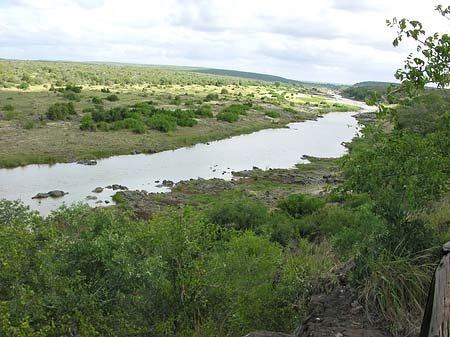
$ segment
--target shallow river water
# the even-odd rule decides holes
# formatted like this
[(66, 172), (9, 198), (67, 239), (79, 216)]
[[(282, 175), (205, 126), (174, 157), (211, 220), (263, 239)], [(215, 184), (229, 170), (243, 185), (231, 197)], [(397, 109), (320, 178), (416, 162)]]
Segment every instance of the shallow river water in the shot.
[[(166, 192), (168, 188), (157, 186), (165, 179), (176, 182), (193, 178), (216, 178), (231, 179), (231, 172), (250, 169), (255, 166), (262, 169), (275, 168), (292, 168), (296, 163), (307, 162), (300, 158), (304, 155), (323, 157), (338, 157), (344, 154), (347, 149), (340, 143), (351, 141), (358, 131), (358, 123), (351, 112), (328, 113), (318, 120), (289, 124), (287, 128), (262, 130), (254, 133), (179, 149), (152, 154), (122, 155), (99, 160), (96, 166), (87, 166), (74, 163), (63, 163), (52, 165), (30, 165), (13, 169), (0, 169), (0, 198), (15, 200), (19, 199), (29, 206), (45, 215), (65, 203), (69, 205), (74, 202), (86, 202), (93, 206), (105, 205), (104, 201), (111, 201), (111, 197), (116, 191), (107, 189), (98, 194), (90, 192), (95, 188), (115, 184), (124, 185), (133, 190), (145, 190), (151, 192)], [(50, 198), (39, 200), (31, 198), (39, 192), (47, 192), (52, 190), (62, 190), (69, 193), (63, 197), (55, 199)], [(352, 101), (340, 99), (341, 102), (360, 105), (367, 111), (368, 107)], [(98, 200), (87, 200), (86, 197), (95, 195)]]

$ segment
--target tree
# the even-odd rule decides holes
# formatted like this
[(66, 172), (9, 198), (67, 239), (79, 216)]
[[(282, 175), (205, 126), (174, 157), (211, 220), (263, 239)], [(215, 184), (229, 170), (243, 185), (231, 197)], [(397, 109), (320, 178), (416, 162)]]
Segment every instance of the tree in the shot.
[[(450, 37), (447, 33), (442, 34), (436, 33), (428, 36), (421, 22), (404, 18), (400, 20), (395, 18), (391, 21), (387, 19), (387, 25), (398, 29), (397, 36), (392, 43), (396, 48), (404, 38), (411, 38), (418, 43), (415, 53), (410, 53), (405, 62), (404, 68), (397, 70), (395, 77), (402, 82), (403, 86), (409, 94), (413, 94), (417, 89), (422, 89), (428, 84), (434, 84), (441, 89), (450, 86)], [(445, 18), (450, 20), (450, 6), (445, 8), (441, 5), (437, 5), (436, 10)]]

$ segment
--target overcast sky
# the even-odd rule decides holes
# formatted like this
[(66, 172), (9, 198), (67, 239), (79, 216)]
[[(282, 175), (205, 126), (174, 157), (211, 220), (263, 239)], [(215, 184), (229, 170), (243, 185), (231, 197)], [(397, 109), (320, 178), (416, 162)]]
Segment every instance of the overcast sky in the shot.
[(449, 24), (433, 10), (439, 1), (425, 0), (174, 0), (0, 0), (0, 58), (88, 61), (111, 61), (136, 63), (198, 66), (231, 69), (272, 74), (294, 79), (340, 83), (352, 83), (365, 80), (391, 81), (396, 69), (402, 66), (403, 59), (415, 46), (406, 44), (394, 50), (391, 43), (396, 31), (386, 27), (385, 20), (394, 16), (413, 18), (422, 21), (430, 31), (449, 32)]

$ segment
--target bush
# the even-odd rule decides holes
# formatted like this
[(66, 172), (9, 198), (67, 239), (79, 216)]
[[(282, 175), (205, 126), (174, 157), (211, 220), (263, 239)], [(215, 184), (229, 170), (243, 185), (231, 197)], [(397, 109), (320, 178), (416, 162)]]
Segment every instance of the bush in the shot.
[(31, 120), (26, 120), (23, 124), (23, 128), (26, 129), (33, 129), (35, 125), (33, 121)]
[(72, 102), (68, 102), (70, 103), (55, 103), (49, 107), (46, 116), (49, 120), (64, 120), (68, 118), (70, 114), (71, 115), (76, 113), (75, 110), (74, 106)]
[(162, 132), (167, 132), (176, 130), (177, 120), (172, 116), (160, 114), (156, 114), (154, 115), (148, 119), (147, 124), (150, 128), (158, 130)]
[(216, 93), (210, 93), (206, 96), (205, 101), (210, 101), (217, 100), (219, 99), (219, 95)]
[(226, 112), (229, 112), (241, 115), (247, 115), (247, 112), (250, 108), (252, 104), (250, 103), (244, 105), (240, 104), (233, 104), (227, 107), (222, 111)]
[(230, 123), (235, 122), (239, 120), (239, 114), (232, 112), (226, 111), (228, 112), (222, 111), (217, 114), (217, 120), (229, 122)]
[(79, 95), (74, 92), (70, 91), (63, 93), (63, 98), (69, 100), (79, 102), (81, 99)]
[(325, 202), (324, 200), (316, 197), (312, 197), (301, 194), (295, 194), (297, 195), (292, 195), (278, 203), (278, 207), (286, 212), (291, 216), (295, 218), (299, 218), (305, 215), (310, 214), (314, 212), (324, 206)]
[(265, 115), (272, 118), (279, 118), (281, 116), (279, 112), (271, 111), (267, 111), (269, 112), (265, 112)]
[(223, 95), (229, 94), (228, 90), (225, 88), (224, 87), (221, 91), (221, 94), (225, 94)]
[(261, 202), (248, 199), (237, 199), (235, 200), (228, 200), (215, 203), (211, 206), (207, 213), (211, 222), (226, 228), (228, 229), (245, 230), (256, 230), (264, 224), (268, 219), (268, 207)]
[(205, 105), (202, 105), (195, 110), (194, 111), (195, 116), (202, 117), (213, 117), (212, 109), (213, 108), (209, 105), (203, 104)]
[(82, 130), (87, 130), (94, 131), (96, 130), (96, 126), (92, 118), (92, 114), (88, 113), (83, 116), (81, 121), (80, 128)]
[(15, 109), (13, 105), (9, 104), (7, 104), (3, 106), (2, 109), (3, 111), (10, 112), (14, 111), (14, 109)]
[(112, 102), (119, 101), (119, 97), (117, 95), (113, 94), (112, 95), (108, 95), (106, 98), (108, 101)]
[(103, 102), (101, 98), (97, 97), (93, 97), (92, 99), (92, 103), (99, 105), (103, 104)]

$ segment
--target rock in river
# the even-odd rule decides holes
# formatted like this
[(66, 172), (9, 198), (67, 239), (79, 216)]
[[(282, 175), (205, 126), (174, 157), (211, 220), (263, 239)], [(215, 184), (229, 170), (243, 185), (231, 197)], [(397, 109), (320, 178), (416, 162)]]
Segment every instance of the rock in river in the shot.
[(103, 188), (101, 187), (97, 187), (91, 192), (95, 193), (99, 193), (103, 192)]
[(85, 165), (90, 166), (92, 166), (97, 165), (97, 161), (95, 160), (80, 160), (76, 162), (78, 163), (77, 164)]
[(128, 187), (123, 185), (117, 184), (112, 184), (114, 185), (110, 185), (106, 186), (107, 189), (118, 190), (128, 190)]
[(46, 193), (39, 193), (35, 195), (32, 199), (42, 199), (50, 197), (54, 198), (58, 198), (62, 197), (67, 194), (69, 193), (59, 190), (53, 190)]

